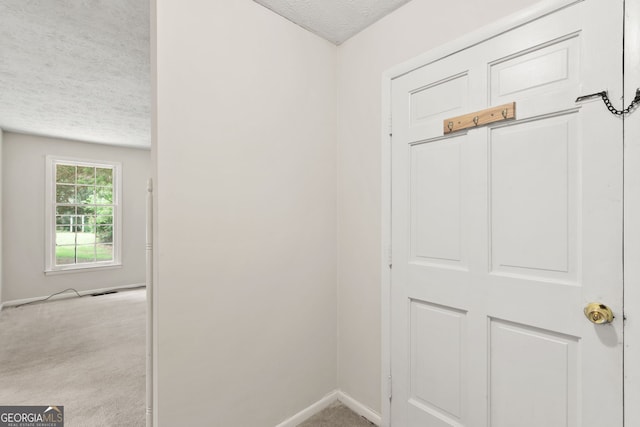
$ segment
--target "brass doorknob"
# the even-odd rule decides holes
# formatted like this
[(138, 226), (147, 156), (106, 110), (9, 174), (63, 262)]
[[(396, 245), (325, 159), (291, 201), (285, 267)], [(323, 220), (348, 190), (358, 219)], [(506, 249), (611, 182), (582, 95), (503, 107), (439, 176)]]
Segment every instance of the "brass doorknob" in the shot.
[(614, 317), (613, 313), (611, 309), (605, 305), (600, 303), (589, 303), (584, 309), (584, 314), (592, 323), (597, 324), (601, 324), (610, 323), (613, 321)]

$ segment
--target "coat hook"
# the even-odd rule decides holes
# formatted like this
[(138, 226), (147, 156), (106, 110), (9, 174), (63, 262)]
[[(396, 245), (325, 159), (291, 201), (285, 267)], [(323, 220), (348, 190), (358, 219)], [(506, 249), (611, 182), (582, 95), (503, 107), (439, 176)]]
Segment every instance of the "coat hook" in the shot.
[[(440, 132), (447, 134), (460, 131), (466, 129), (470, 129), (477, 128), (494, 123), (516, 118), (516, 102), (509, 103), (483, 109), (483, 110), (471, 112), (455, 117), (449, 117), (440, 122), (442, 125)], [(638, 90), (639, 96), (638, 108), (640, 106), (640, 89)]]

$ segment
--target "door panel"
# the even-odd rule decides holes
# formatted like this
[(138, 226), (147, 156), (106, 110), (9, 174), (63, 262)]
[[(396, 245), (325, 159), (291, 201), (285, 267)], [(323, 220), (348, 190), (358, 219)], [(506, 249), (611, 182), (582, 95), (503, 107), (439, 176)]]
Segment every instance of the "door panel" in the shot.
[[(399, 77), (392, 82), (392, 247), (391, 300), (392, 426), (547, 427), (571, 427), (622, 426), (622, 316), (609, 325), (593, 325), (583, 316), (582, 309), (591, 300), (606, 303), (618, 314), (622, 309), (622, 123), (598, 103), (574, 104), (581, 91), (621, 91), (622, 1), (584, 0)], [(515, 120), (442, 136), (443, 119), (513, 101), (517, 102)]]
[(491, 105), (498, 105), (513, 101), (526, 102), (526, 108), (530, 110), (528, 114), (532, 116), (534, 112), (547, 110), (550, 102), (560, 105), (570, 99), (578, 81), (578, 77), (580, 42), (580, 32), (564, 36), (552, 41), (494, 60), (489, 64), (490, 86), (490, 97), (489, 101)]
[[(412, 378), (411, 387), (411, 400), (427, 407), (431, 407), (452, 417), (460, 419), (461, 415), (461, 409), (463, 370), (462, 350), (466, 312), (446, 307), (413, 300), (410, 304), (411, 316), (411, 371), (416, 375)], [(438, 389), (428, 386), (434, 383), (447, 385)], [(437, 351), (432, 350), (437, 347)]]
[[(447, 113), (458, 110), (465, 107), (468, 102), (468, 76), (466, 72), (461, 74), (448, 77), (442, 80), (421, 88), (416, 89), (410, 96), (411, 102), (411, 126), (431, 121), (434, 122), (434, 118), (440, 117), (443, 113)], [(443, 102), (436, 104), (430, 101), (433, 99), (439, 99)]]
[(490, 170), (489, 196), (491, 213), (490, 218), (491, 256), (492, 274), (515, 274), (525, 278), (553, 278), (568, 283), (575, 283), (576, 265), (576, 242), (577, 166), (579, 155), (576, 142), (575, 115), (571, 114), (492, 129), (489, 142)]
[(412, 175), (411, 200), (411, 258), (416, 262), (424, 262), (438, 265), (457, 266), (464, 269), (464, 262), (461, 227), (462, 202), (461, 187), (462, 174), (461, 155), (461, 141), (463, 137), (414, 145), (411, 149), (411, 171)]
[[(490, 425), (494, 427), (535, 426), (555, 426), (576, 425), (577, 411), (575, 398), (578, 394), (578, 376), (576, 370), (578, 363), (576, 338), (515, 323), (490, 319), (490, 363), (489, 372), (490, 394), (489, 398), (491, 411)], [(522, 385), (536, 385), (530, 387)]]

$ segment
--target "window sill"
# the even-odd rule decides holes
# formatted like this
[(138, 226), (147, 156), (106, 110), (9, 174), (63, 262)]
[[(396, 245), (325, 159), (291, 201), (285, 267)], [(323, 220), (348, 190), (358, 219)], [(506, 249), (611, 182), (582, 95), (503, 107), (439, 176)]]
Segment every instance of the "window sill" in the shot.
[(117, 263), (115, 264), (102, 265), (84, 266), (79, 266), (69, 267), (61, 269), (49, 270), (45, 270), (44, 273), (46, 275), (54, 275), (70, 273), (85, 273), (97, 271), (108, 270), (122, 268), (122, 263)]

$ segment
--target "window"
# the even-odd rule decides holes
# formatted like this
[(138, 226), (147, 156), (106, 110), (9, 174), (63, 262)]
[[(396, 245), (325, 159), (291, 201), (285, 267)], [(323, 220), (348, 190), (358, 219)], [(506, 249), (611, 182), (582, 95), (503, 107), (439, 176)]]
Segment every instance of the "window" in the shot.
[(71, 270), (120, 265), (120, 164), (68, 159), (49, 156), (47, 160), (47, 254), (46, 271)]

